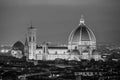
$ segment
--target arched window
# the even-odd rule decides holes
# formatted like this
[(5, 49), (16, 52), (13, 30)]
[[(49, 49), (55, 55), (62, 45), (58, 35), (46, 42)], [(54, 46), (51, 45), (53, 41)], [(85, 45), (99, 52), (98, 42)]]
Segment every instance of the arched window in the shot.
[(31, 37), (29, 37), (29, 42), (31, 42)]
[(56, 56), (57, 55), (57, 51), (55, 51)]
[(75, 46), (75, 50), (77, 50), (77, 46)]
[(33, 43), (35, 41), (35, 37), (33, 37)]

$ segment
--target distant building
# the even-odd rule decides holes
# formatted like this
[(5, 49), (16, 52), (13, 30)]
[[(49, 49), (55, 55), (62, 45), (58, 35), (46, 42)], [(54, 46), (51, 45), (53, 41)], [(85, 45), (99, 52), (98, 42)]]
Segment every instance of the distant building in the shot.
[(32, 26), (28, 28), (28, 32), (25, 44), (25, 54), (26, 54), (28, 59), (39, 60), (56, 60), (54, 59), (59, 58), (69, 60), (75, 60), (80, 61), (82, 59), (87, 59), (89, 60), (94, 58), (95, 60), (99, 60), (100, 58), (100, 56), (95, 56), (100, 54), (93, 55), (93, 50), (97, 49), (96, 48), (96, 39), (94, 34), (91, 29), (87, 26), (86, 25), (84, 20), (83, 17), (81, 17), (79, 26), (73, 30), (70, 34), (68, 41), (68, 45), (66, 46), (51, 46), (47, 43), (43, 43), (42, 46), (38, 47), (36, 47), (37, 43), (36, 45), (36, 28)]
[(17, 58), (22, 58), (24, 55), (24, 44), (20, 41), (18, 41), (12, 46), (11, 55)]

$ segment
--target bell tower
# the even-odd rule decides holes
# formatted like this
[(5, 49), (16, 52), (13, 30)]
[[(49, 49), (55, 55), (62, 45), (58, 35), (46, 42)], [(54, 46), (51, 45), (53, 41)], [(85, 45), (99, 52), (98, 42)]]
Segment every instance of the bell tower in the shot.
[(28, 49), (29, 55), (29, 59), (31, 59), (35, 60), (36, 58), (36, 28), (31, 25), (32, 26), (28, 28), (28, 36), (27, 34), (28, 45), (29, 51)]

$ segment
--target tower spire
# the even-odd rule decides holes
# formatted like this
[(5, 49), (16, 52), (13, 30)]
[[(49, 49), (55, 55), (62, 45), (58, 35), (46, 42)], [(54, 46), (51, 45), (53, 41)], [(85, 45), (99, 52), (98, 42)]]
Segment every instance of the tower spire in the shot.
[(84, 17), (85, 16), (81, 15), (80, 22), (80, 24), (84, 24), (85, 20), (84, 22)]
[(33, 24), (31, 19), (30, 24), (29, 30), (30, 29), (35, 29), (35, 27), (33, 27)]

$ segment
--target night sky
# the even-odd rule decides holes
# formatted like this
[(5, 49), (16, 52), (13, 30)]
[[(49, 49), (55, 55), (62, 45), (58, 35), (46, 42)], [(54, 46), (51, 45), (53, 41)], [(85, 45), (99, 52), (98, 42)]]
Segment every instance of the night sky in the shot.
[(39, 44), (45, 41), (58, 43), (67, 43), (68, 37), (71, 31), (78, 26), (81, 14), (84, 14), (85, 24), (89, 26), (88, 27), (92, 29), (95, 34), (98, 43), (99, 42), (106, 42), (113, 43), (111, 42), (118, 43), (120, 42), (120, 0), (0, 0), (0, 44), (14, 44), (15, 42), (19, 40), (23, 42), (25, 41), (25, 35), (27, 32), (27, 28), (31, 26), (31, 22), (32, 20), (32, 25), (37, 28), (37, 43)]

